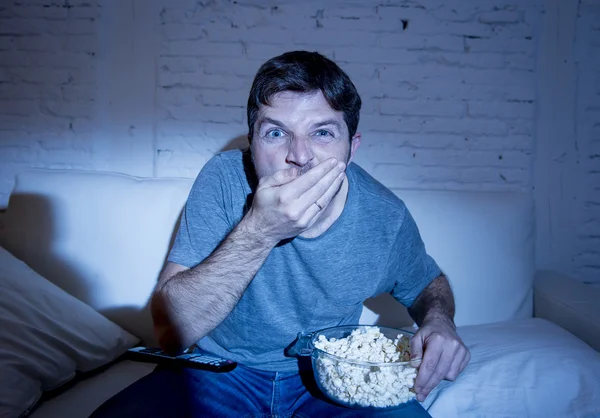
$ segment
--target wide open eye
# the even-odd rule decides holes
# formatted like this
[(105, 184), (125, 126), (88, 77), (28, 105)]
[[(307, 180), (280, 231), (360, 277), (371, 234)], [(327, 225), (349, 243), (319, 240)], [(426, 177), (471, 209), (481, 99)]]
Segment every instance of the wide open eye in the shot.
[(276, 128), (274, 129), (269, 130), (265, 133), (265, 137), (271, 139), (277, 139), (282, 138), (286, 136), (286, 133), (282, 130), (278, 128)]

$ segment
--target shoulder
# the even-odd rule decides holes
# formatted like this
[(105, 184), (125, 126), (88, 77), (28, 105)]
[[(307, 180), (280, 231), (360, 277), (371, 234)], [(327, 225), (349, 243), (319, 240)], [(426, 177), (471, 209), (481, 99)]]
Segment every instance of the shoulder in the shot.
[(406, 205), (396, 194), (373, 177), (358, 165), (352, 162), (348, 167), (347, 173), (352, 184), (358, 199), (358, 204), (370, 213), (384, 217), (388, 220), (394, 220), (399, 223), (403, 221), (408, 211)]
[(217, 153), (206, 162), (198, 174), (195, 180), (192, 188), (191, 195), (205, 195), (212, 190), (221, 193), (228, 188), (236, 188), (240, 184), (241, 180), (245, 180), (244, 165), (244, 152), (236, 149)]

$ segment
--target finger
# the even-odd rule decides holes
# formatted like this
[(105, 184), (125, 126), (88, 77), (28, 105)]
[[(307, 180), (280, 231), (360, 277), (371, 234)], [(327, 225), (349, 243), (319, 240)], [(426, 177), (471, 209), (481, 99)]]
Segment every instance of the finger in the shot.
[(418, 400), (421, 401), (425, 399), (425, 396), (422, 396), (422, 393), (430, 379), (435, 372), (442, 354), (442, 349), (440, 345), (432, 344), (428, 344), (428, 345), (424, 352), (423, 359), (418, 371), (417, 377), (415, 381), (415, 390)]
[(314, 202), (318, 202), (322, 208), (328, 205), (338, 191), (342, 181), (343, 181), (345, 175), (343, 170), (344, 164), (340, 162), (336, 168), (326, 173), (318, 182), (299, 197), (298, 202), (306, 211)]
[[(292, 182), (294, 190), (293, 198), (298, 198), (304, 194), (308, 190), (317, 184), (326, 174), (335, 169), (336, 169), (338, 162), (335, 158), (331, 158), (324, 161), (313, 167), (305, 173), (299, 176)], [(337, 172), (341, 171), (339, 168)]]
[[(448, 358), (442, 353), (435, 367), (430, 375), (428, 380), (421, 388), (417, 395), (418, 400), (422, 402), (437, 385), (442, 381), (443, 377), (446, 373), (452, 360)], [(429, 369), (431, 370), (431, 365)]]
[(453, 341), (445, 344), (439, 342), (439, 346), (443, 349), (441, 355), (435, 369), (423, 387), (421, 394), (424, 400), (427, 395), (441, 382), (448, 373), (457, 355), (458, 349), (463, 346), (457, 341)]
[(282, 185), (290, 182), (297, 178), (297, 167), (291, 167), (289, 168), (280, 170), (274, 173), (273, 175), (262, 178), (259, 184), (264, 187), (273, 187)]
[[(345, 173), (341, 171), (333, 180), (324, 194), (315, 200), (311, 197), (302, 196), (302, 206), (304, 209), (304, 214), (301, 221), (306, 222), (309, 226), (314, 219), (315, 220), (317, 214), (321, 212), (331, 201), (339, 189), (345, 177)], [(335, 171), (332, 171), (326, 175), (327, 177), (335, 175)], [(330, 179), (324, 179), (325, 183), (329, 183)]]
[(462, 345), (457, 352), (447, 373), (444, 378), (450, 381), (454, 381), (462, 371), (466, 365), (465, 361), (468, 355), (468, 350)]
[(411, 359), (422, 359), (423, 353), (423, 342), (422, 338), (420, 338), (421, 333), (420, 335), (418, 332), (410, 339), (409, 343), (410, 353)]

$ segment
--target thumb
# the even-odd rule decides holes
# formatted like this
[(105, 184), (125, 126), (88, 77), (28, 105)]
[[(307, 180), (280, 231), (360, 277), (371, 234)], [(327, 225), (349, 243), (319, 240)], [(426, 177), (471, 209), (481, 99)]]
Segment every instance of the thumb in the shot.
[(423, 355), (423, 340), (420, 333), (418, 331), (409, 342), (410, 350), (410, 356), (411, 360), (420, 359), (422, 359)]

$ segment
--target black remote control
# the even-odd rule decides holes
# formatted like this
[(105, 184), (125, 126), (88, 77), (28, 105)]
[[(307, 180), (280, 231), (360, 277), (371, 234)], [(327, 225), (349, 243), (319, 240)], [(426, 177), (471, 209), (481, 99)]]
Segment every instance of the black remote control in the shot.
[(191, 368), (205, 370), (216, 372), (228, 372), (234, 369), (238, 365), (234, 361), (199, 353), (183, 353), (176, 356), (172, 356), (167, 354), (158, 348), (146, 347), (141, 346), (128, 349), (126, 358), (136, 361), (146, 362), (159, 364), (174, 367), (178, 367)]

